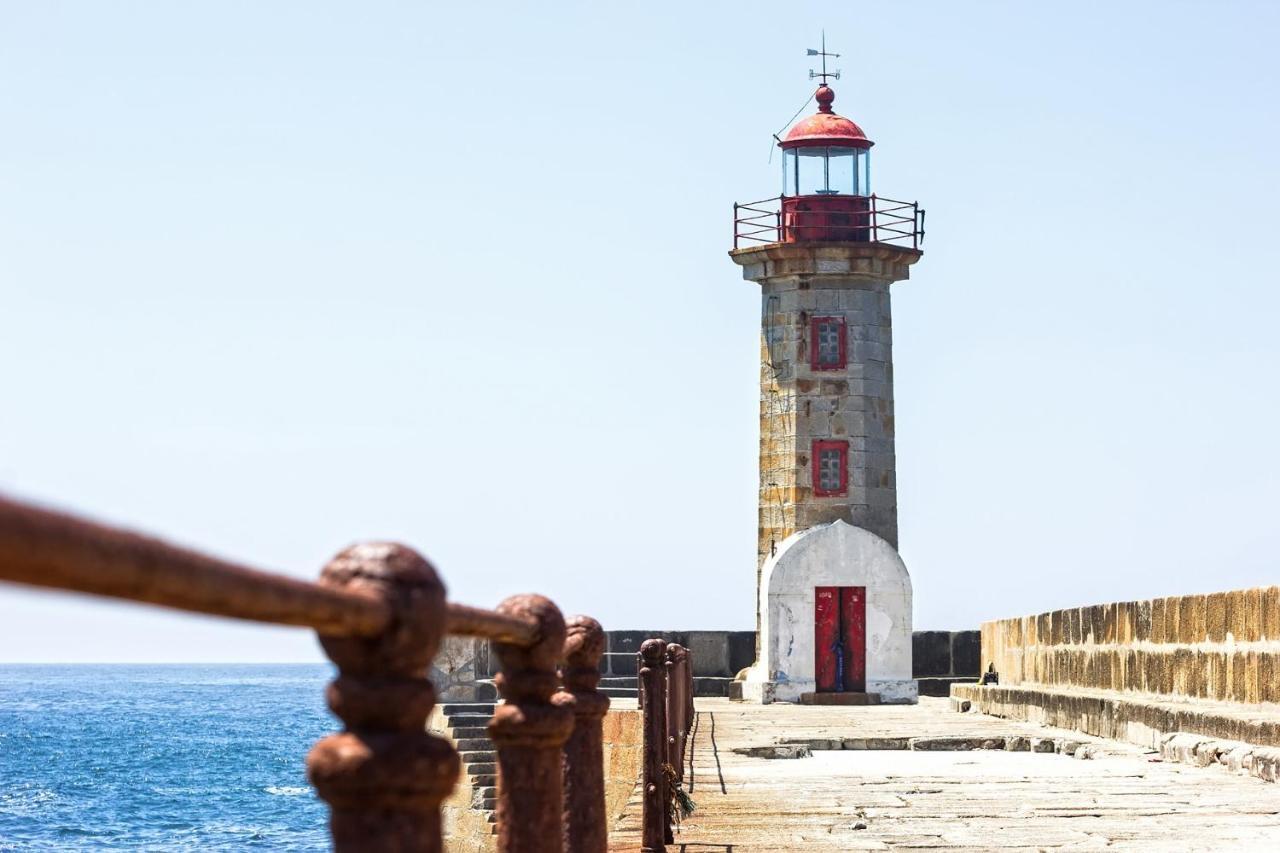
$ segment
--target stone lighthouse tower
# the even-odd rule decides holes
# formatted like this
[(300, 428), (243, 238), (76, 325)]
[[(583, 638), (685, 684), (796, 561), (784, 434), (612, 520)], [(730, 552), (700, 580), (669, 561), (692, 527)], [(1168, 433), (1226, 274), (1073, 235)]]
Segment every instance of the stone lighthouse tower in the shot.
[(800, 120), (779, 140), (783, 170), (781, 197), (735, 207), (735, 247), (730, 254), (747, 279), (761, 285), (761, 339), (757, 594), (757, 659), (743, 686), (743, 697), (754, 701), (863, 702), (914, 702), (917, 694), (911, 671), (911, 581), (898, 554), (890, 284), (907, 279), (910, 266), (922, 257), (923, 213), (914, 202), (892, 201), (871, 192), (871, 141), (856, 123), (834, 112), (835, 93), (828, 84), (824, 65), (816, 113)]

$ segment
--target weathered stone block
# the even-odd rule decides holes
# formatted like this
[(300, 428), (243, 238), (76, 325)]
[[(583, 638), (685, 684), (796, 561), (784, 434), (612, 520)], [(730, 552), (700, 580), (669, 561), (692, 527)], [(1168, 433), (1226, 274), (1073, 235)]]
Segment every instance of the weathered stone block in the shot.
[(1177, 599), (1178, 618), (1177, 635), (1177, 642), (1188, 644), (1195, 644), (1203, 641), (1205, 634), (1205, 596), (1191, 595)]
[(810, 748), (806, 745), (772, 745), (768, 746), (745, 747), (735, 748), (733, 752), (751, 757), (770, 759), (798, 759), (812, 756)]
[(1225, 641), (1228, 627), (1227, 608), (1227, 595), (1223, 593), (1214, 593), (1204, 598), (1206, 613), (1206, 632), (1196, 639), (1187, 639), (1183, 642), (1199, 642), (1206, 638), (1211, 642), (1219, 643)]
[(1261, 621), (1263, 637), (1268, 640), (1280, 640), (1280, 586), (1271, 586), (1263, 589), (1261, 599)]
[(1089, 606), (1086, 611), (1085, 642), (1095, 644), (1104, 643), (1107, 630), (1107, 615), (1108, 605), (1103, 604)]
[(1155, 675), (1156, 692), (1169, 694), (1174, 692), (1174, 675), (1173, 656), (1167, 653), (1152, 656), (1156, 662)]
[(913, 678), (937, 676), (946, 676), (952, 674), (952, 649), (950, 632), (942, 631), (916, 631), (912, 637), (912, 660)]
[(487, 640), (469, 637), (448, 636), (444, 640), (431, 666), (430, 675), (440, 701), (469, 702), (479, 701), (477, 694), (477, 683), (491, 675), (488, 671), (489, 645)]
[(687, 647), (691, 653), (694, 676), (727, 677), (731, 678), (737, 673), (730, 670), (728, 632), (720, 631), (691, 631), (686, 633)]
[(967, 751), (988, 748), (1003, 748), (1003, 740), (999, 741), (999, 747), (993, 739), (965, 737), (916, 737), (909, 740), (909, 748), (914, 751)]
[(689, 649), (689, 638), (690, 632), (686, 631), (661, 631), (650, 634), (650, 637), (657, 637), (662, 639), (669, 644), (679, 644)]
[(1263, 590), (1256, 588), (1228, 593), (1227, 602), (1227, 630), (1236, 642), (1255, 642), (1262, 639), (1261, 609)]
[(1233, 701), (1243, 702), (1248, 692), (1246, 684), (1247, 668), (1247, 653), (1228, 653), (1226, 657), (1228, 665), (1228, 677), (1227, 694), (1224, 698)]
[(1165, 599), (1155, 599), (1150, 602), (1151, 619), (1150, 640), (1154, 643), (1168, 643), (1166, 627), (1167, 616)]
[(1243, 702), (1254, 704), (1261, 701), (1261, 693), (1259, 655), (1257, 651), (1250, 651), (1245, 656), (1244, 664), (1246, 668), (1245, 681), (1245, 692)]
[(621, 631), (607, 631), (608, 649), (611, 673), (618, 676), (637, 675), (638, 667), (636, 656), (642, 643), (654, 635), (643, 631)]
[(982, 671), (981, 656), (980, 633), (976, 631), (957, 631), (951, 635), (951, 651), (952, 673), (958, 676), (969, 676), (978, 677)]
[(870, 738), (842, 738), (842, 749), (847, 750), (905, 750), (909, 748), (910, 737), (872, 737)]
[(1148, 600), (1136, 602), (1134, 616), (1134, 632), (1133, 639), (1139, 642), (1153, 641), (1152, 630), (1152, 614), (1154, 602)]
[(728, 633), (729, 663), (729, 669), (735, 675), (741, 670), (752, 665), (755, 661), (756, 649), (756, 635), (754, 631), (736, 631)]

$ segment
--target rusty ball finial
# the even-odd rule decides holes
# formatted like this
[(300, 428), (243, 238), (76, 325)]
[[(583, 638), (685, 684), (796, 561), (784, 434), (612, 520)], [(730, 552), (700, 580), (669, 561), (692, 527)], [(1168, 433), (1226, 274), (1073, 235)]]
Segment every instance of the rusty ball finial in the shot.
[(648, 666), (658, 666), (663, 663), (667, 644), (662, 639), (650, 639), (644, 641), (641, 645), (639, 653), (644, 664)]
[(815, 97), (819, 106), (819, 112), (828, 114), (833, 112), (832, 106), (835, 96), (834, 90), (824, 83), (816, 90)]
[(569, 619), (566, 624), (566, 640), (564, 650), (565, 662), (572, 667), (598, 667), (599, 662), (605, 651), (606, 638), (605, 633), (600, 623), (592, 617), (580, 615)]
[(446, 589), (431, 564), (413, 549), (397, 543), (371, 542), (353, 545), (338, 553), (322, 570), (321, 585), (388, 599), (395, 611), (395, 623), (386, 634), (371, 639), (319, 637), (324, 650), (344, 674), (376, 673), (409, 676), (423, 676), (436, 654), (443, 637), (446, 608)]

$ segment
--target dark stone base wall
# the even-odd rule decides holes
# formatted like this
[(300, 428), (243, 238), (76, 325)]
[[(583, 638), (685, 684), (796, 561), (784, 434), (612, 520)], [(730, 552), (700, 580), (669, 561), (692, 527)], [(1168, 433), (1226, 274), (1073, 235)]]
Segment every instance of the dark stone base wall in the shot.
[[(755, 661), (755, 631), (663, 631), (619, 630), (606, 632), (608, 639), (606, 654), (602, 661), (602, 673), (607, 676), (631, 676), (637, 673), (636, 658), (640, 645), (645, 639), (658, 638), (682, 645), (691, 650), (695, 677), (731, 679)], [(980, 631), (918, 631), (913, 634), (913, 676), (921, 680), (921, 691), (926, 695), (947, 696), (950, 683), (978, 680), (980, 672)]]
[(917, 631), (913, 633), (913, 676), (919, 679), (930, 678), (977, 679), (981, 671), (980, 658), (981, 632), (976, 630), (966, 631)]
[(607, 632), (607, 649), (601, 664), (603, 674), (607, 676), (637, 675), (637, 656), (641, 643), (648, 639), (659, 638), (669, 643), (677, 643), (691, 650), (695, 678), (733, 678), (738, 672), (755, 662), (755, 631), (649, 631), (619, 630)]
[[(755, 662), (755, 631), (661, 631), (617, 630), (607, 632), (606, 652), (601, 661), (601, 673), (607, 679), (619, 679), (608, 685), (620, 689), (628, 685), (620, 679), (630, 679), (633, 686), (637, 672), (637, 656), (641, 643), (650, 638), (660, 638), (692, 650), (695, 696), (728, 696), (730, 684), (738, 673)], [(917, 679), (921, 696), (947, 697), (952, 684), (978, 681), (980, 669), (980, 631), (920, 631), (913, 634), (913, 675)], [(476, 678), (491, 679), (495, 673), (496, 657), (488, 652), (487, 644), (480, 641), (475, 652)]]

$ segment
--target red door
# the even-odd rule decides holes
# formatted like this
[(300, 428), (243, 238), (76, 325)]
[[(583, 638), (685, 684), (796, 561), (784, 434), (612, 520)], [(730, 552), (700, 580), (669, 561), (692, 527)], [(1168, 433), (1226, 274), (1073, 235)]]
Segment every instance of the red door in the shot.
[(817, 692), (836, 692), (838, 688), (838, 678), (840, 671), (837, 660), (837, 652), (841, 637), (839, 613), (840, 609), (839, 587), (818, 587), (815, 591), (815, 610), (816, 688)]
[(845, 587), (840, 589), (841, 615), (841, 637), (843, 649), (843, 678), (844, 690), (850, 692), (865, 692), (866, 598), (865, 587)]
[(817, 692), (865, 692), (865, 612), (866, 598), (865, 587), (817, 587), (815, 591), (815, 679)]

